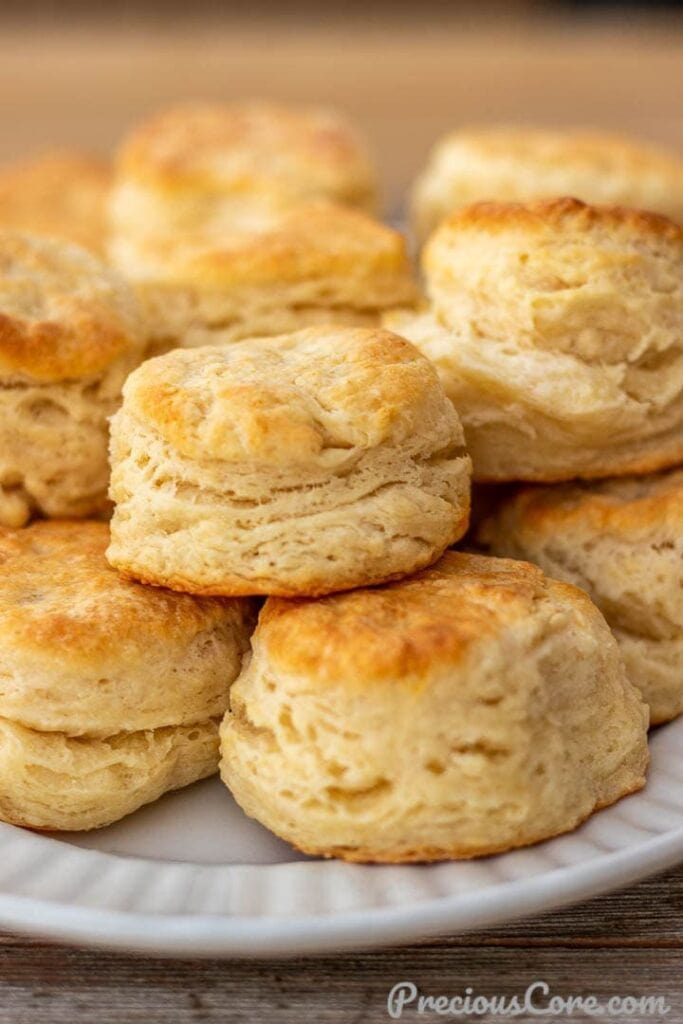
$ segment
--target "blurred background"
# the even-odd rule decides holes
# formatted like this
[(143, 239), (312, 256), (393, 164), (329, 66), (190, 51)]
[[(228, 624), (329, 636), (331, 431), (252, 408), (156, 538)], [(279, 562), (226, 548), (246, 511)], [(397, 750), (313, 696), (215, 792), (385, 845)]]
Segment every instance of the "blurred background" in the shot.
[(0, 159), (22, 156), (51, 145), (76, 145), (107, 154), (130, 121), (175, 99), (255, 97), (330, 104), (343, 108), (360, 123), (378, 158), (384, 178), (387, 212), (398, 213), (405, 187), (437, 134), (461, 124), (505, 122), (605, 127), (683, 149), (683, 3), (535, 2), (531, 0), (393, 3), (376, 0), (320, 0), (296, 3), (220, 3), (204, 0), (143, 0), (139, 2), (40, 2), (36, 0), (4, 0), (0, 6)]

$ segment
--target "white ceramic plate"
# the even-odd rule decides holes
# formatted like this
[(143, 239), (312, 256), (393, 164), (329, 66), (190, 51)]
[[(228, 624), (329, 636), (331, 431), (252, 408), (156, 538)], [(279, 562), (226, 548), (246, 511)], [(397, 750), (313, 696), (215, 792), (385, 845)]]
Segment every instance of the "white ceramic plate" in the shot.
[(174, 955), (272, 956), (395, 943), (498, 924), (609, 891), (683, 860), (683, 719), (653, 734), (651, 770), (647, 789), (596, 815), (575, 833), (530, 848), (477, 861), (426, 866), (360, 866), (302, 858), (242, 814), (217, 780), (210, 780), (170, 796), (118, 824), (96, 833), (48, 837), (0, 824), (0, 927), (75, 942)]

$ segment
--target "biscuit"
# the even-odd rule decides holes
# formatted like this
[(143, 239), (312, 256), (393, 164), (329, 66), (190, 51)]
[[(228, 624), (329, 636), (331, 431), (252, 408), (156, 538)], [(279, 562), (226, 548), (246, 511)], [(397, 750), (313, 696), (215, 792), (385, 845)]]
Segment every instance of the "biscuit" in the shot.
[(405, 575), (436, 560), (467, 529), (471, 463), (464, 451), (460, 422), (428, 361), (409, 343), (383, 330), (326, 326), (273, 338), (188, 350), (179, 349), (142, 364), (126, 381), (123, 406), (112, 420), (112, 495), (115, 505), (108, 558), (118, 570), (143, 581), (201, 594), (319, 594)]
[(527, 204), (481, 203), (453, 214), (434, 235), (422, 254), (426, 289), (431, 303), (428, 308), (386, 315), (385, 324), (411, 340), (438, 366), (444, 388), (460, 413), (474, 466), (474, 478), (486, 483), (514, 480), (545, 482), (653, 472), (683, 461), (683, 229), (657, 215), (616, 208), (591, 207), (576, 200), (564, 199)]
[(228, 688), (239, 672), (253, 618), (249, 601), (200, 598), (149, 588), (122, 579), (107, 565), (104, 555), (110, 534), (105, 523), (86, 521), (41, 521), (21, 530), (0, 530), (0, 819), (41, 829), (88, 829), (107, 824), (171, 790), (217, 770), (217, 726), (227, 707)]
[(117, 409), (124, 377), (142, 360), (146, 338), (136, 299), (126, 284), (83, 249), (58, 240), (11, 233), (0, 233), (0, 526), (21, 526), (35, 513), (53, 517), (76, 517), (96, 514), (105, 507), (108, 482), (108, 417)]
[(439, 141), (429, 156), (427, 165), (415, 183), (411, 199), (411, 219), (417, 238), (423, 242), (445, 217), (460, 207), (484, 200), (528, 202), (537, 199), (569, 195), (594, 204), (620, 205), (655, 211), (683, 223), (683, 159), (658, 148), (614, 136), (580, 131), (552, 131), (515, 127), (491, 127), (453, 132)]
[(0, 819), (14, 825), (49, 831), (81, 831), (104, 827), (130, 814), (166, 793), (183, 787), (215, 773), (219, 757), (218, 721), (202, 722), (195, 725), (144, 731), (94, 739), (74, 739), (63, 733), (52, 734), (28, 729), (0, 717)]
[(107, 162), (85, 153), (56, 150), (0, 167), (0, 228), (58, 238), (78, 244), (98, 255), (103, 255), (105, 249), (108, 193), (111, 185), (111, 171)]
[(90, 155), (58, 150), (0, 167), (0, 227), (4, 230), (26, 231), (75, 243), (100, 256), (104, 253), (106, 234), (106, 205), (108, 205), (112, 174), (109, 164)]
[(158, 352), (179, 346), (191, 347), (290, 332), (306, 326), (325, 323), (370, 326), (378, 323), (382, 310), (414, 302), (417, 292), (403, 237), (398, 232), (357, 211), (321, 200), (272, 214), (255, 231), (197, 235), (177, 234), (169, 237), (140, 240), (120, 236), (109, 249), (112, 262), (133, 282), (146, 310), (150, 334)]
[(527, 563), (449, 552), (435, 566), (397, 584), (314, 600), (267, 600), (253, 638), (253, 653), (230, 692), (230, 709), (221, 727), (221, 776), (242, 809), (305, 853), (358, 861), (403, 862), (475, 857), (533, 843), (572, 829), (594, 811), (643, 786), (647, 760), (647, 709), (626, 676), (618, 649), (601, 614), (582, 591), (550, 579)]
[(657, 475), (544, 488), (523, 488), (501, 504), (496, 513), (479, 528), (479, 540), (497, 554), (528, 559), (554, 577), (584, 588), (602, 611), (621, 648), (629, 677), (649, 704), (652, 724), (663, 722), (683, 713), (683, 469)]
[(322, 109), (289, 107), (262, 102), (246, 102), (229, 104), (193, 103), (170, 108), (137, 125), (123, 142), (116, 159), (115, 183), (110, 202), (110, 219), (113, 233), (127, 237), (154, 236), (180, 232), (201, 232), (208, 227), (220, 231), (250, 230), (267, 213), (310, 199), (325, 199), (368, 210), (374, 209), (376, 188), (374, 168), (352, 127), (336, 112)]

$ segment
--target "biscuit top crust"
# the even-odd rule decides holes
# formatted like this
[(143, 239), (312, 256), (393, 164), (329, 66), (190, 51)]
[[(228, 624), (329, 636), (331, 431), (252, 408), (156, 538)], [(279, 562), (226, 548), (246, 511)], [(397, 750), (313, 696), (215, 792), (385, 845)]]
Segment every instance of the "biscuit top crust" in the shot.
[[(635, 478), (621, 478), (583, 484), (577, 483), (560, 486), (523, 488), (504, 505), (505, 522), (538, 538), (559, 536), (564, 531), (580, 532), (589, 535), (606, 536), (636, 542), (656, 533), (669, 530), (674, 537), (683, 536), (683, 468), (671, 471)], [(481, 532), (484, 540), (490, 527), (484, 523)]]
[(90, 668), (115, 657), (121, 661), (146, 657), (154, 644), (180, 644), (195, 637), (200, 632), (232, 621), (239, 627), (249, 602), (217, 598), (198, 598), (123, 580), (107, 563), (104, 554), (110, 538), (107, 524), (90, 521), (54, 521), (40, 521), (22, 530), (0, 530), (0, 650), (12, 651), (12, 656), (34, 653)]
[(265, 339), (248, 340), (235, 344), (174, 351), (143, 364), (129, 376), (124, 387), (124, 407), (119, 416), (130, 416), (157, 432), (179, 455), (194, 459), (217, 459), (259, 467), (295, 465), (304, 466), (334, 464), (341, 449), (368, 449), (386, 443), (432, 452), (464, 442), (458, 418), (444, 394), (434, 368), (413, 345), (387, 330), (323, 326)]
[(572, 232), (593, 232), (601, 233), (620, 232), (626, 235), (642, 234), (665, 240), (680, 247), (683, 243), (683, 228), (664, 216), (656, 213), (617, 206), (595, 206), (569, 196), (531, 201), (526, 203), (493, 201), (481, 201), (455, 211), (445, 219), (428, 244), (425, 254), (426, 267), (437, 257), (433, 254), (448, 238), (450, 230), (458, 231), (477, 230), (495, 232), (516, 231), (542, 232), (549, 229), (566, 230)]
[(58, 381), (99, 375), (120, 357), (144, 345), (143, 330), (134, 296), (125, 283), (95, 258), (82, 249), (67, 242), (2, 231), (0, 235), (0, 375), (22, 375), (41, 381)]
[(634, 142), (616, 135), (574, 130), (557, 132), (547, 130), (500, 126), (459, 130), (444, 137), (436, 146), (435, 155), (445, 159), (449, 154), (453, 156), (459, 153), (484, 160), (499, 160), (506, 163), (530, 163), (541, 168), (576, 166), (602, 174), (644, 173), (653, 172), (671, 175), (683, 184), (683, 161), (662, 149), (648, 144)]
[(362, 287), (366, 279), (393, 279), (396, 291), (395, 302), (413, 302), (416, 292), (404, 239), (399, 232), (362, 213), (334, 203), (314, 201), (265, 217), (258, 229), (249, 232), (191, 235), (178, 233), (167, 238), (149, 238), (134, 247), (135, 258), (128, 270), (137, 278), (180, 283), (207, 289), (270, 285), (303, 280), (311, 281), (338, 276), (357, 280), (360, 288), (358, 299), (361, 306), (364, 298)]
[(554, 613), (560, 601), (564, 606), (590, 605), (589, 599), (576, 589), (548, 579), (539, 569), (529, 563), (449, 551), (433, 566), (405, 580), (381, 587), (361, 589), (316, 600), (269, 598), (262, 611), (254, 638), (255, 650), (263, 649), (271, 665), (278, 670), (322, 683), (419, 682), (432, 676), (441, 668), (460, 664), (477, 646), (491, 642), (535, 614), (544, 598), (554, 599)]
[(105, 203), (111, 183), (111, 170), (108, 163), (88, 154), (63, 150), (54, 150), (0, 167), (0, 224), (3, 228), (63, 238), (97, 252), (103, 251), (105, 236)]
[(177, 106), (157, 114), (135, 128), (122, 145), (118, 159), (119, 176), (164, 189), (185, 188), (218, 191), (280, 190), (291, 198), (325, 196), (351, 202), (368, 196), (374, 189), (374, 173), (366, 153), (350, 125), (335, 112), (323, 109), (289, 107), (253, 101), (231, 104), (197, 103)]

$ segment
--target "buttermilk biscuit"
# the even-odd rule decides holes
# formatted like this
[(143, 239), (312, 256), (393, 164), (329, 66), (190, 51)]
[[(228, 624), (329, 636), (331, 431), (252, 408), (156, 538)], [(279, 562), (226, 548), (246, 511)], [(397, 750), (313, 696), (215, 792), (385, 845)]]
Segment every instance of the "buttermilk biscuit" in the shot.
[(360, 212), (321, 200), (272, 214), (255, 231), (197, 235), (177, 234), (162, 238), (119, 237), (111, 246), (111, 261), (134, 283), (145, 308), (153, 343), (158, 350), (234, 341), (249, 337), (286, 333), (316, 323), (376, 325), (383, 309), (413, 302), (416, 292), (403, 236)]
[(319, 594), (398, 577), (428, 565), (465, 532), (468, 522), (470, 461), (464, 452), (461, 425), (430, 364), (407, 342), (383, 330), (327, 327), (233, 345), (176, 351), (144, 363), (125, 383), (123, 407), (112, 420), (112, 499), (116, 502), (108, 559), (118, 570), (144, 581), (202, 594)]
[(408, 862), (472, 857), (526, 845), (574, 828), (592, 812), (643, 786), (647, 760), (647, 709), (628, 680), (614, 640), (601, 614), (581, 590), (551, 580), (527, 563), (449, 552), (435, 566), (399, 583), (316, 600), (267, 600), (253, 639), (253, 655), (230, 692), (230, 709), (221, 728), (221, 776), (245, 811), (306, 853), (358, 861)]
[(426, 167), (415, 184), (411, 200), (413, 226), (419, 240), (423, 242), (445, 217), (457, 208), (482, 200), (525, 201), (570, 194), (590, 203), (621, 205), (660, 212), (677, 221), (683, 221), (683, 159), (654, 147), (603, 134), (572, 131), (559, 132), (515, 127), (493, 127), (455, 132), (439, 141), (430, 155)]
[(87, 154), (57, 150), (0, 167), (0, 227), (59, 238), (76, 243), (98, 254), (104, 253), (106, 230), (106, 207), (112, 174), (107, 163)]
[(218, 762), (217, 727), (227, 707), (228, 688), (240, 670), (241, 658), (247, 647), (252, 614), (248, 601), (197, 598), (149, 588), (123, 580), (107, 565), (104, 555), (109, 536), (106, 524), (87, 521), (43, 521), (18, 531), (0, 529), (0, 819), (40, 829), (86, 829), (105, 825), (163, 794), (214, 772)]
[(430, 305), (427, 309), (389, 314), (385, 324), (411, 340), (436, 364), (445, 388), (461, 416), (477, 480), (493, 482), (510, 480), (549, 481), (651, 472), (677, 464), (683, 457), (683, 229), (660, 216), (617, 208), (591, 207), (570, 198), (527, 204), (480, 203), (452, 215), (432, 237), (422, 257)]
[(136, 301), (126, 285), (93, 257), (80, 248), (61, 241), (0, 232), (0, 526), (22, 526), (34, 512), (53, 517), (83, 516), (98, 513), (105, 504), (109, 474), (107, 420), (119, 404), (121, 387), (127, 374), (142, 360), (145, 340)]
[(116, 235), (137, 236), (201, 231), (208, 227), (222, 231), (256, 227), (264, 214), (309, 199), (323, 198), (370, 210), (375, 206), (375, 173), (363, 146), (345, 120), (333, 111), (280, 106), (262, 102), (227, 104), (198, 103), (171, 108), (141, 123), (123, 142), (116, 161), (116, 178), (110, 206), (111, 227)]
[(630, 679), (639, 688), (650, 707), (652, 724), (663, 722), (683, 712), (683, 469), (653, 476), (546, 488), (525, 488), (503, 502), (495, 514), (481, 526), (478, 539), (497, 554), (529, 559), (553, 576), (586, 589), (605, 616), (620, 645)]

